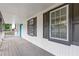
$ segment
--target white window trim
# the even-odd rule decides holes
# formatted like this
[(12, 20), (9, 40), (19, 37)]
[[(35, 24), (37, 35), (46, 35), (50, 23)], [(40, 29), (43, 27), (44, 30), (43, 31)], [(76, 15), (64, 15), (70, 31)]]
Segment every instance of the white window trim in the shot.
[[(55, 39), (65, 41), (69, 41), (69, 5), (64, 5), (66, 6), (61, 7), (50, 12), (50, 21), (49, 25), (50, 23), (49, 28), (49, 32), (50, 30), (49, 35), (50, 39)], [(51, 13), (63, 8), (66, 7), (67, 10), (66, 19), (67, 31), (67, 36), (66, 34), (67, 38), (67, 39), (58, 38), (54, 37), (51, 37)]]

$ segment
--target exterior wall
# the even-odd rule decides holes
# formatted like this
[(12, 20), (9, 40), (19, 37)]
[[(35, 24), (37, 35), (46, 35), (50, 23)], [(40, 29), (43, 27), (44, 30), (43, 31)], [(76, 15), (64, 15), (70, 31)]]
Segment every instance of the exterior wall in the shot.
[(20, 24), (16, 24), (16, 31), (15, 36), (20, 36)]
[(0, 32), (0, 41), (3, 41), (1, 40), (2, 38), (2, 32)]
[(55, 55), (60, 56), (64, 56), (77, 55), (75, 56), (79, 55), (79, 46), (74, 45), (70, 45), (70, 46), (65, 45), (51, 41), (48, 41), (48, 39), (43, 38), (43, 14), (44, 12), (49, 10), (57, 6), (61, 5), (62, 4), (57, 4), (49, 8), (48, 9), (38, 13), (39, 14), (37, 14), (32, 17), (36, 17), (37, 15), (37, 37), (32, 37), (27, 34), (27, 22), (25, 21), (24, 26), (24, 30), (23, 34), (24, 32), (23, 38), (27, 40), (40, 47), (41, 48), (42, 48), (47, 51)]

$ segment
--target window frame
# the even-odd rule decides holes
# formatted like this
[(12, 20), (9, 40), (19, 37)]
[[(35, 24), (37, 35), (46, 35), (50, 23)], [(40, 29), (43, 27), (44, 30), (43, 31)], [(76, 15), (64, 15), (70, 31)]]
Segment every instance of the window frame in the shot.
[[(65, 41), (69, 41), (69, 5), (65, 5), (65, 6), (63, 6), (51, 11), (50, 11), (49, 15), (50, 13), (50, 18), (49, 21), (50, 19), (49, 24), (49, 38), (55, 40), (60, 40)], [(55, 12), (64, 8), (65, 7), (66, 7), (66, 14), (67, 12), (66, 17), (66, 22), (67, 32), (66, 30), (67, 35), (65, 36), (68, 38), (65, 39), (54, 37), (51, 36), (51, 31), (52, 33), (51, 28), (51, 13)]]

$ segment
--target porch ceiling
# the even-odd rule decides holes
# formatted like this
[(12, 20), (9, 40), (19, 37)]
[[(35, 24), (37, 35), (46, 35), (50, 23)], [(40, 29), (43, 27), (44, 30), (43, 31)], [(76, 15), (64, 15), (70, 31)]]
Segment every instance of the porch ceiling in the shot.
[(4, 19), (6, 23), (14, 23), (12, 22), (21, 23), (22, 21), (23, 20), (24, 20), (28, 18), (41, 11), (44, 10), (49, 7), (53, 5), (55, 3), (0, 3), (0, 10), (2, 13)]

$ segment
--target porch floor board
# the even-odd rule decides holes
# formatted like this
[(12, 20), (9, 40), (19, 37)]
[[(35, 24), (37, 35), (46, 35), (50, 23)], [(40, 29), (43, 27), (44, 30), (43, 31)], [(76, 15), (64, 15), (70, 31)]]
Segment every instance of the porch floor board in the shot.
[[(0, 49), (0, 56), (53, 56), (53, 55), (46, 51), (31, 43), (26, 40), (14, 37), (15, 38), (8, 37), (10, 38), (5, 38)], [(1, 43), (1, 42), (0, 41), (0, 43)]]

